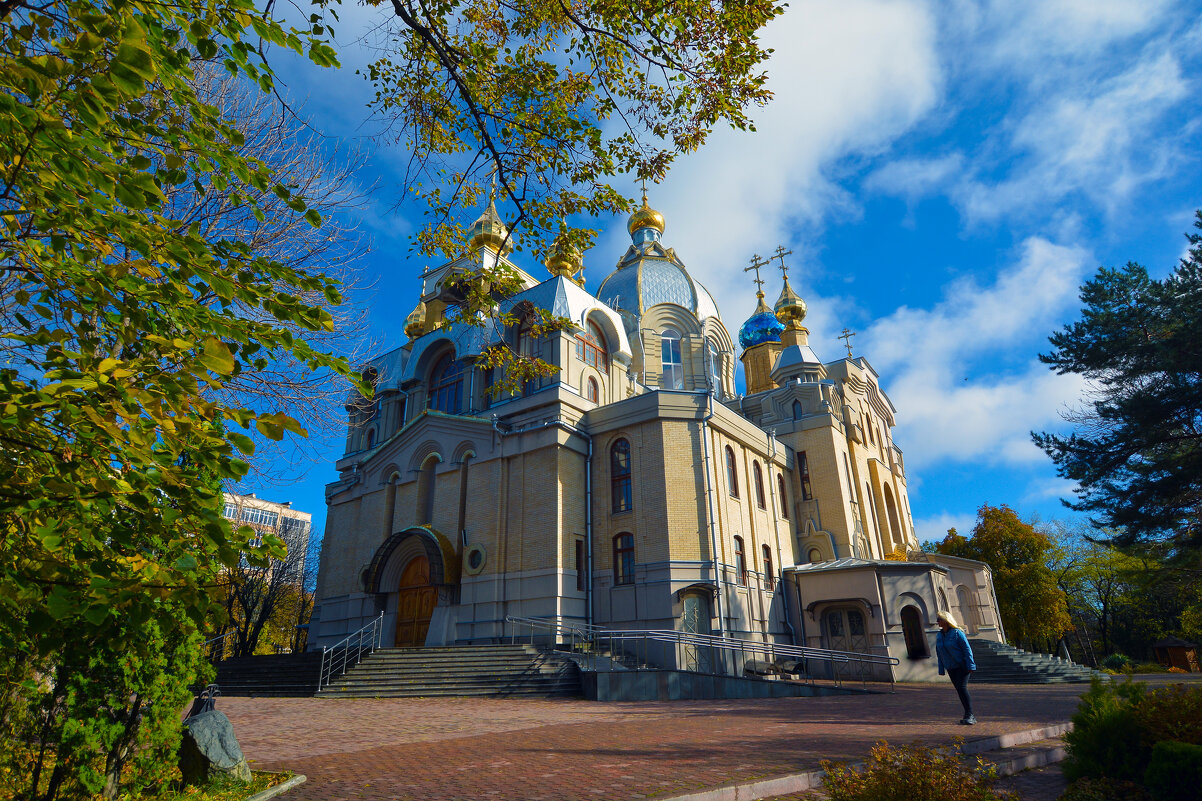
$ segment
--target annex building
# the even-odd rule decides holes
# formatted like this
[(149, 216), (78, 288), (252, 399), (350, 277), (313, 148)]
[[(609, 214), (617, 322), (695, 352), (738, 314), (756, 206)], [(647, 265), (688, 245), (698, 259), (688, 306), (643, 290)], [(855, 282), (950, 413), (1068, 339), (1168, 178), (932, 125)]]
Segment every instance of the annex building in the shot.
[[(920, 553), (913, 528), (903, 453), (892, 437), (896, 412), (868, 359), (850, 354), (825, 362), (808, 342), (805, 303), (785, 280), (772, 310), (759, 286), (757, 311), (732, 336), (711, 293), (691, 276), (681, 256), (664, 241), (665, 219), (645, 199), (627, 225), (633, 242), (593, 293), (583, 288), (581, 255), (560, 247), (544, 263), (550, 274), (540, 279), (509, 259), (508, 232), (491, 203), (471, 228), (468, 253), (421, 276), (421, 295), (405, 326), (409, 342), (372, 360), (364, 369), (375, 396), (349, 399), (346, 449), (326, 494), (329, 507), (309, 647), (329, 646), (384, 613), (386, 646), (490, 643), (508, 635), (506, 616), (556, 619), (624, 629), (667, 629), (896, 656), (898, 680), (934, 677), (934, 619), (940, 608), (955, 612), (971, 635), (1002, 640), (990, 572), (978, 562)], [(571, 320), (568, 329), (534, 338), (525, 326), (451, 324), (455, 275), (498, 262), (517, 272), (523, 289), (499, 302), (506, 310), (538, 308)], [(517, 353), (539, 356), (559, 370), (514, 394), (496, 395), (480, 354), (503, 338)], [(735, 358), (745, 366), (746, 395), (735, 392)]]

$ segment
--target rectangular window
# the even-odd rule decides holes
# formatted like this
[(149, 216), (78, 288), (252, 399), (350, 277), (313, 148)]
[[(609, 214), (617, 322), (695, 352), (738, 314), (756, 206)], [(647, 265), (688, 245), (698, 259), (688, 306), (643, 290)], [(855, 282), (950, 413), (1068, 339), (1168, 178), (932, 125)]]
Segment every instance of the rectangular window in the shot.
[(806, 452), (802, 451), (799, 455), (798, 466), (800, 476), (803, 500), (813, 500), (813, 495), (807, 457)]
[(583, 540), (577, 539), (575, 543), (575, 567), (577, 575), (576, 586), (577, 591), (582, 592), (586, 591), (586, 582), (587, 578), (586, 573), (585, 544)]
[(614, 585), (630, 584), (634, 582), (634, 549), (633, 534), (624, 533), (616, 536), (613, 541), (613, 559)]

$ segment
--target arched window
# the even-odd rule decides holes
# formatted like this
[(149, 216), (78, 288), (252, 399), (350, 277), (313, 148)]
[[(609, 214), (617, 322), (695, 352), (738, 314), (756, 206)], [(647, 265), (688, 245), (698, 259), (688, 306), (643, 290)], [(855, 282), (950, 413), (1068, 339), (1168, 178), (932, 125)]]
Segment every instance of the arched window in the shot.
[(735, 498), (739, 498), (739, 487), (734, 453), (730, 446), (725, 446), (728, 486), (730, 495)]
[(605, 337), (598, 325), (592, 321), (588, 321), (584, 330), (577, 334), (575, 339), (576, 355), (583, 362), (603, 372), (608, 372), (608, 357)]
[(766, 509), (765, 495), (763, 481), (762, 472), (758, 461), (753, 461), (753, 476), (755, 488), (757, 506), (762, 509)]
[(632, 507), (632, 484), (630, 447), (628, 441), (624, 439), (619, 439), (612, 445), (611, 453), (612, 511), (616, 513), (630, 511)]
[(613, 568), (615, 585), (634, 583), (634, 544), (633, 535), (629, 533), (620, 533), (613, 538)]
[(900, 615), (909, 659), (916, 659), (929, 657), (929, 652), (921, 621), (919, 610), (914, 605), (907, 605), (902, 609)]
[(762, 547), (765, 588), (772, 591), (775, 585), (775, 579), (771, 549), (769, 545), (765, 544)]
[(820, 551), (816, 547), (809, 550), (808, 557), (809, 563), (817, 563), (823, 561)]
[(683, 389), (683, 371), (681, 357), (681, 334), (674, 329), (666, 328), (661, 335), (661, 362), (662, 368), (660, 386), (666, 389)]
[(370, 429), (367, 433), (367, 439), (366, 448), (369, 449), (374, 447), (376, 433), (374, 429)]
[(734, 536), (734, 543), (735, 547), (734, 554), (735, 559), (736, 579), (740, 585), (747, 585), (747, 567), (744, 542), (741, 536)]
[(419, 517), (419, 523), (432, 523), (435, 505), (436, 485), (436, 467), (440, 460), (437, 455), (431, 455), (426, 459), (421, 468), (418, 480), (418, 499), (417, 510)]
[(783, 474), (778, 474), (778, 489), (779, 493), (781, 514), (783, 519), (789, 520), (788, 505), (786, 491), (786, 487)]
[(722, 358), (721, 353), (715, 343), (707, 340), (707, 353), (709, 362), (710, 382), (712, 392), (719, 397), (723, 397), (722, 380)]
[(799, 400), (794, 400), (792, 404), (792, 414), (794, 420), (800, 420), (803, 415), (803, 406)]
[(450, 414), (457, 414), (462, 410), (464, 369), (463, 363), (455, 359), (453, 353), (448, 353), (439, 359), (431, 373), (429, 409)]
[(597, 403), (599, 402), (599, 387), (597, 382), (593, 377), (589, 377), (587, 383), (587, 398), (590, 402)]
[(800, 451), (798, 461), (798, 469), (800, 476), (803, 500), (812, 500), (813, 496), (812, 487), (806, 452)]

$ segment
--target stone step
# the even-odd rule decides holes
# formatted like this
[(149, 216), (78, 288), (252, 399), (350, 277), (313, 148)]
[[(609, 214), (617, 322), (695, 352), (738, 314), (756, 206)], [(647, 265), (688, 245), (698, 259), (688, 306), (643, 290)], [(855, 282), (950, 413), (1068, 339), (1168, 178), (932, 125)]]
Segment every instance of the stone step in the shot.
[(493, 646), (455, 646), (424, 649), (382, 649), (368, 656), (318, 693), (318, 697), (392, 697), (449, 696), (580, 695), (582, 691), (578, 668), (571, 660), (527, 646), (506, 644)]

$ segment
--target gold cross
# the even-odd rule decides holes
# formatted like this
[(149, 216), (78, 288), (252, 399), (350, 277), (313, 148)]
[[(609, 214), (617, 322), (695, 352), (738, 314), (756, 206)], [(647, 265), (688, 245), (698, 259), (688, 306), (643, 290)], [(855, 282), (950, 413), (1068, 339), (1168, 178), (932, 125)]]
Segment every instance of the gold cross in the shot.
[(769, 264), (769, 262), (762, 259), (756, 253), (751, 260), (750, 267), (744, 268), (744, 272), (755, 270), (756, 276), (753, 280), (757, 285), (757, 294), (762, 294), (762, 286), (764, 282), (760, 277), (759, 269)]
[(784, 256), (793, 254), (793, 250), (785, 250), (783, 246), (778, 246), (774, 254), (774, 257), (779, 259), (783, 277), (787, 280), (787, 272), (788, 268), (785, 263)]
[(852, 349), (850, 343), (850, 339), (854, 337), (856, 334), (845, 327), (838, 338), (843, 340), (847, 349), (848, 354), (848, 358), (852, 358)]

